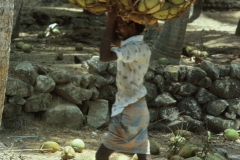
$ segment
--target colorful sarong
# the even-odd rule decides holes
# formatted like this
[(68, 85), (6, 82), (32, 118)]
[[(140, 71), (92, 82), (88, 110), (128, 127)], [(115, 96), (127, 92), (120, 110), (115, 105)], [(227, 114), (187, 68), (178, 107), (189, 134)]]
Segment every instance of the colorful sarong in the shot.
[(111, 117), (111, 120), (109, 124), (109, 131), (105, 138), (104, 137), (103, 143), (107, 148), (120, 152), (128, 153), (149, 154), (150, 154), (150, 145), (148, 139), (148, 133), (147, 129), (149, 122), (150, 119), (149, 112), (145, 98), (141, 98), (140, 100), (134, 103), (127, 106), (123, 111), (123, 112), (113, 117)]

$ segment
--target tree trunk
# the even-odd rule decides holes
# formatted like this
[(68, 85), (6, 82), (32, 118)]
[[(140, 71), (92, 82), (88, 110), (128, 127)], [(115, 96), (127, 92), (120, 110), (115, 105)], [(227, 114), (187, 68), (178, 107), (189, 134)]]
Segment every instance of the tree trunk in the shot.
[(161, 30), (157, 38), (157, 39), (152, 48), (152, 53), (151, 60), (156, 60), (163, 57), (167, 58), (169, 60), (170, 64), (179, 64), (180, 59), (184, 42), (187, 25), (189, 16), (189, 8), (182, 16), (176, 19), (171, 20), (165, 23), (161, 29)]
[(21, 16), (21, 12), (23, 0), (14, 0), (14, 7), (13, 22), (13, 27), (12, 36), (11, 38), (13, 39), (19, 37), (20, 25)]
[(196, 0), (196, 1), (193, 5), (193, 11), (189, 19), (189, 23), (193, 22), (195, 20), (200, 17), (201, 14), (203, 9), (204, 4), (203, 0)]
[(236, 30), (235, 35), (240, 36), (240, 20), (239, 18), (238, 24)]
[(11, 39), (12, 28), (13, 18), (14, 0), (0, 0), (0, 14), (1, 12), (0, 21), (0, 125), (1, 127), (3, 108), (4, 108), (4, 104), (6, 85), (8, 72), (9, 62), (10, 47)]

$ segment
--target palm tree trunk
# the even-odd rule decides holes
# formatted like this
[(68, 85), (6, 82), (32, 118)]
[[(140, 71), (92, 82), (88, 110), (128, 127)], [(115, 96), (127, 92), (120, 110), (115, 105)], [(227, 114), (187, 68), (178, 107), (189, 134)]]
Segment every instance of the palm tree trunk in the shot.
[(21, 12), (22, 8), (23, 0), (14, 0), (14, 8), (13, 23), (13, 28), (12, 35), (12, 39), (19, 37), (20, 25), (21, 16)]
[(185, 35), (188, 22), (189, 14), (189, 8), (181, 17), (165, 22), (152, 48), (152, 53), (151, 60), (156, 60), (163, 57), (168, 59), (171, 65), (172, 64), (179, 64), (179, 63), (181, 56), (182, 50), (184, 43)]
[(12, 29), (13, 18), (14, 0), (1, 0), (0, 3), (0, 14), (1, 12), (0, 21), (0, 125), (1, 127), (3, 108), (4, 108), (4, 104), (6, 85), (7, 77), (8, 73), (9, 61), (10, 48)]
[(240, 18), (238, 22), (238, 23), (235, 34), (236, 36), (240, 36)]

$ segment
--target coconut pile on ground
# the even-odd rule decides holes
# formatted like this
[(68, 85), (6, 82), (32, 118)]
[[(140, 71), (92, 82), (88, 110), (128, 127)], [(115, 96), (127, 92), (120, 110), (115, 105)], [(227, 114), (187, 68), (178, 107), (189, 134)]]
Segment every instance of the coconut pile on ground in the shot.
[(72, 3), (77, 6), (85, 9), (94, 14), (98, 15), (103, 13), (106, 12), (108, 7), (110, 6), (114, 6), (118, 9), (118, 13), (121, 17), (127, 21), (131, 20), (137, 23), (148, 25), (152, 25), (156, 23), (158, 19), (159, 20), (166, 21), (176, 18), (180, 16), (189, 8), (191, 4), (195, 2), (195, 0), (68, 0)]

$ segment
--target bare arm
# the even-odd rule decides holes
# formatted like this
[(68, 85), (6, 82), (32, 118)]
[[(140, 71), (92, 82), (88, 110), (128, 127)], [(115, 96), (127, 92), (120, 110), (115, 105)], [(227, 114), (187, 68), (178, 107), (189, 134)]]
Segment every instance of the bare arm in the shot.
[(117, 25), (116, 16), (117, 18), (117, 13), (116, 8), (111, 7), (107, 15), (106, 29), (103, 36), (100, 46), (100, 61), (105, 62), (110, 61), (117, 60), (117, 56), (116, 53), (111, 51), (111, 43), (112, 43), (117, 46), (120, 46), (120, 41), (117, 36), (115, 30), (116, 32)]

